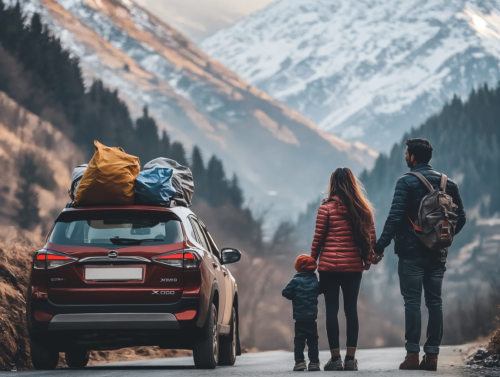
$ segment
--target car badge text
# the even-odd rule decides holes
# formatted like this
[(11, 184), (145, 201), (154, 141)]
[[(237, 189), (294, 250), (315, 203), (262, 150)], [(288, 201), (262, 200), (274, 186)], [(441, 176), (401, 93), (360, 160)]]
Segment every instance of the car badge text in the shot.
[(157, 290), (153, 290), (152, 293), (152, 295), (175, 295), (175, 291), (165, 291)]

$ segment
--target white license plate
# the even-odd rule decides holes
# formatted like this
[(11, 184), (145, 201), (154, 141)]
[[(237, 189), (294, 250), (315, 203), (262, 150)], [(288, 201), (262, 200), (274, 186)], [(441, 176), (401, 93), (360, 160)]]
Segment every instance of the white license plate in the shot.
[(123, 281), (138, 280), (142, 280), (143, 276), (143, 268), (139, 267), (131, 267), (127, 268), (117, 267), (113, 267), (111, 268), (85, 268), (85, 280), (98, 281)]

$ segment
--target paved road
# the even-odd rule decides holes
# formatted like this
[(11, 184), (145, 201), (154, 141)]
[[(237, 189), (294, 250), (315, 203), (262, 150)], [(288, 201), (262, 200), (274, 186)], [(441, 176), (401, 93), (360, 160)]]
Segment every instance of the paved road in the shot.
[[(11, 376), (46, 376), (105, 377), (152, 376), (254, 376), (288, 376), (296, 375), (296, 372), (292, 372), (293, 362), (293, 353), (277, 351), (242, 355), (233, 367), (220, 367), (211, 371), (194, 369), (192, 358), (175, 358), (113, 363), (79, 369), (59, 369), (55, 371), (27, 371), (14, 373), (8, 372)], [(444, 347), (441, 352), (440, 361), (441, 369), (436, 373), (413, 371), (403, 372), (396, 369), (406, 353), (402, 348), (394, 348), (359, 350), (357, 356), (359, 363), (360, 371), (355, 375), (370, 376), (420, 376), (424, 375), (441, 376), (491, 376), (500, 377), (500, 372), (474, 371), (463, 366), (458, 351), (460, 347)], [(320, 353), (321, 366), (328, 360), (328, 351), (324, 351)], [(338, 374), (340, 372), (319, 372), (324, 373)]]

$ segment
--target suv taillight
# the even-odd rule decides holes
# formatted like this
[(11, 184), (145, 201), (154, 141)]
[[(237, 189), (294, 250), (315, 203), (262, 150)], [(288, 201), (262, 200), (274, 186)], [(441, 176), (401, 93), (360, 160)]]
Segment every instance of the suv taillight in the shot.
[(179, 250), (177, 251), (169, 252), (152, 257), (152, 260), (157, 263), (165, 265), (172, 268), (179, 269), (184, 269), (193, 270), (199, 268), (201, 263), (201, 259), (198, 254), (193, 251), (187, 250)]
[(42, 270), (46, 268), (46, 264), (45, 262), (46, 258), (46, 254), (38, 251), (35, 257), (33, 268), (35, 269)]
[(46, 269), (53, 269), (67, 265), (78, 261), (78, 259), (67, 255), (62, 253), (53, 252), (53, 251), (42, 250), (37, 252), (34, 262), (33, 267), (35, 269), (41, 270)]

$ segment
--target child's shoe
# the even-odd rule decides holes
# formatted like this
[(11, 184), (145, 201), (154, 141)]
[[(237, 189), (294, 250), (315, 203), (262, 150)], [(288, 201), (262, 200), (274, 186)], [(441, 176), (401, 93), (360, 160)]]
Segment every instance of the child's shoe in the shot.
[(344, 368), (343, 363), (341, 358), (337, 359), (339, 360), (334, 361), (333, 362), (331, 358), (325, 365), (324, 368), (325, 371), (335, 371), (344, 370)]
[(301, 362), (296, 362), (295, 367), (294, 365), (293, 371), (305, 371), (307, 369), (306, 362), (304, 361), (299, 361)]
[(347, 371), (358, 371), (358, 364), (356, 359), (352, 360), (346, 360), (345, 363), (344, 370)]
[(308, 367), (308, 371), (318, 371), (322, 370), (320, 368), (320, 364), (319, 362), (317, 363), (310, 362)]

